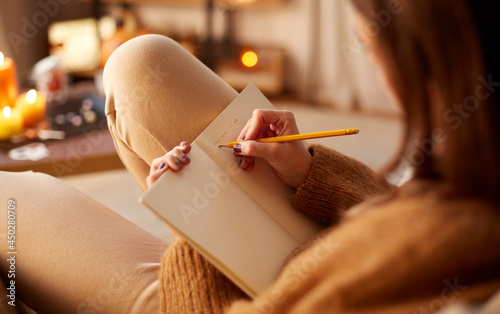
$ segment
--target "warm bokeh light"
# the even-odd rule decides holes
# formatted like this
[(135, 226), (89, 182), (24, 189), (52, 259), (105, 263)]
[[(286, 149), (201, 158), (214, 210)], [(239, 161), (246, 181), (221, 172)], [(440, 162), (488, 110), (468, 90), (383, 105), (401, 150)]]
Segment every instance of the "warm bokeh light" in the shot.
[(234, 5), (248, 4), (251, 3), (256, 2), (256, 0), (230, 0), (229, 2), (233, 4)]
[(5, 106), (7, 107), (4, 107), (3, 112), (3, 116), (4, 114), (5, 118), (9, 118), (11, 115), (11, 108), (9, 106)]
[(4, 60), (4, 55), (1, 51), (0, 53), (0, 65), (2, 65)]
[(243, 53), (241, 59), (242, 64), (247, 67), (250, 68), (255, 67), (258, 62), (258, 55), (253, 51), (247, 51)]
[[(237, 7), (241, 5), (247, 5), (259, 2), (259, 0), (219, 0), (220, 3), (225, 4), (232, 7)], [(264, 0), (267, 1), (269, 0)], [(263, 0), (262, 2), (264, 2)]]
[(32, 89), (31, 90), (30, 89), (26, 95), (26, 99), (28, 103), (33, 104), (35, 102), (36, 98), (37, 95), (36, 90)]

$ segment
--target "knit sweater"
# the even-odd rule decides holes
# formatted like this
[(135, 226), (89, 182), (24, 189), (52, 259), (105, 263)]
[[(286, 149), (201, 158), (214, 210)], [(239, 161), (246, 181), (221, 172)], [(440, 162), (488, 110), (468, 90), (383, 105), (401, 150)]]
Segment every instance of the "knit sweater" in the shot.
[(414, 180), (395, 191), (386, 184), (377, 181), (373, 172), (366, 166), (337, 152), (321, 146), (310, 147), (313, 157), (312, 168), (305, 181), (296, 191), (291, 200), (295, 207), (328, 227), (296, 250), (276, 280), (264, 293), (252, 300), (185, 242), (179, 239), (164, 254), (160, 276), (161, 310), (166, 313), (332, 313), (356, 312), (377, 313), (425, 313), (434, 312), (457, 301), (484, 302), (500, 288), (500, 213), (498, 205), (481, 200), (446, 197), (446, 185), (435, 182)]

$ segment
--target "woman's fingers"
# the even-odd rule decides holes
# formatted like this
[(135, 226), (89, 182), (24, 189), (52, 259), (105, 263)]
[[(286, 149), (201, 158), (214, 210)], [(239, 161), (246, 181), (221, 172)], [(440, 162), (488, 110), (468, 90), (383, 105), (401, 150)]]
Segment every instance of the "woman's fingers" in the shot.
[(240, 167), (248, 171), (252, 170), (254, 166), (254, 161), (249, 159), (252, 156), (259, 157), (266, 160), (273, 168), (280, 179), (287, 184), (295, 188), (299, 187), (305, 179), (310, 170), (312, 161), (312, 157), (302, 142), (284, 143), (261, 143), (254, 141), (245, 141), (235, 145), (234, 149), (241, 157), (241, 162)]
[(181, 142), (180, 146), (185, 154), (188, 154), (191, 150), (192, 147), (191, 146), (187, 141), (182, 141), (184, 142)]
[(186, 155), (191, 151), (191, 146), (187, 142), (183, 142), (180, 146), (177, 146), (162, 157), (160, 157), (160, 161), (165, 162), (168, 167), (168, 169), (172, 169), (174, 171), (179, 171), (183, 169), (187, 165), (190, 163), (190, 158)]
[(184, 141), (163, 156), (160, 157), (153, 160), (151, 164), (150, 171), (149, 175), (146, 180), (148, 187), (152, 186), (160, 176), (168, 170), (177, 171), (181, 171), (185, 166), (189, 164), (191, 160), (187, 155), (191, 150), (191, 145), (187, 142)]
[(257, 109), (253, 112), (250, 124), (245, 134), (247, 140), (250, 140), (258, 138), (260, 132), (270, 130), (272, 131), (273, 136), (278, 136), (282, 135), (295, 134), (298, 130), (295, 121), (294, 115), (290, 111), (282, 110)]
[(238, 141), (243, 140), (246, 138), (246, 134), (250, 126), (252, 119), (249, 119), (237, 138)]
[(168, 168), (174, 171), (179, 171), (183, 169), (185, 165), (179, 158), (173, 155), (166, 155), (165, 160), (165, 161), (168, 166)]
[(254, 157), (252, 156), (241, 156), (240, 164), (240, 168), (244, 169), (242, 170), (250, 171), (254, 168), (255, 162)]
[(246, 124), (240, 133), (237, 139), (238, 141), (247, 140), (253, 140), (259, 138), (280, 136), (283, 135), (289, 135), (298, 133), (298, 129), (296, 125), (295, 118), (292, 112), (284, 110), (257, 109), (253, 111), (252, 117)]
[(175, 148), (166, 155), (167, 156), (176, 157), (174, 158), (169, 158), (169, 162), (170, 161), (179, 166), (185, 166), (189, 164), (190, 160), (187, 154), (191, 150), (191, 146), (189, 145), (190, 146), (181, 147), (177, 147)]

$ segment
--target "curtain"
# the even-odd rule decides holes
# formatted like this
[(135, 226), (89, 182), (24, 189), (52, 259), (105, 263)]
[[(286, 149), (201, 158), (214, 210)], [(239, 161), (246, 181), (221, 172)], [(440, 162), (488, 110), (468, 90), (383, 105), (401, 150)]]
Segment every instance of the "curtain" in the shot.
[(317, 2), (318, 17), (311, 16), (311, 20), (316, 19), (319, 41), (317, 45), (317, 51), (312, 53), (311, 59), (317, 58), (319, 62), (316, 66), (317, 79), (315, 97), (316, 102), (331, 104), (339, 108), (348, 109), (358, 108), (363, 111), (389, 113), (397, 113), (398, 109), (394, 101), (388, 92), (381, 76), (380, 70), (369, 61), (369, 51), (359, 41), (355, 35), (355, 12), (348, 0), (311, 0)]

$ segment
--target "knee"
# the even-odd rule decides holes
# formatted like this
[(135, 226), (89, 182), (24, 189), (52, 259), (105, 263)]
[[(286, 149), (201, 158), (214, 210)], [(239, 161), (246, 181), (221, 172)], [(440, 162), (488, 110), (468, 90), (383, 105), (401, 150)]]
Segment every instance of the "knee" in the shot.
[[(104, 68), (103, 79), (104, 90), (106, 97), (106, 105), (105, 112), (108, 122), (108, 127), (113, 135), (117, 130), (117, 120), (121, 120), (125, 117), (130, 116), (134, 116), (145, 108), (137, 108), (149, 103), (148, 96), (152, 90), (161, 88), (158, 84), (160, 83), (162, 73), (157, 71), (154, 65), (159, 62), (157, 55), (164, 50), (171, 51), (177, 49), (177, 43), (168, 37), (157, 35), (144, 35), (132, 39), (123, 44), (115, 50), (108, 60)], [(120, 112), (119, 117), (116, 116)]]
[(103, 83), (106, 96), (106, 113), (111, 128), (115, 121), (115, 113), (119, 111), (121, 116), (136, 116), (149, 111), (151, 106), (155, 106), (154, 97), (161, 98), (170, 91), (177, 90), (187, 70), (200, 67), (200, 62), (175, 41), (167, 37), (159, 35), (143, 35), (130, 40), (119, 47), (110, 57), (105, 66), (103, 77)]
[(104, 87), (106, 95), (106, 113), (111, 129), (124, 129), (126, 124), (122, 121), (133, 120), (138, 123), (151, 123), (152, 116), (160, 110), (174, 114), (167, 116), (163, 123), (176, 123), (174, 119), (181, 120), (185, 117), (190, 118), (194, 111), (213, 119), (237, 95), (236, 91), (175, 41), (167, 37), (159, 35), (143, 35), (128, 41), (118, 48), (109, 58), (104, 70)]
[(175, 64), (182, 63), (184, 66), (195, 58), (191, 55), (176, 42), (168, 37), (157, 35), (143, 35), (130, 40), (119, 47), (109, 58), (104, 68), (103, 81), (105, 92), (107, 97), (119, 94), (125, 94), (130, 97), (137, 98), (146, 93), (164, 86), (179, 73), (175, 73), (176, 69)]
[(162, 148), (158, 150), (163, 153), (184, 140), (192, 141), (238, 94), (235, 90), (181, 46), (171, 39), (160, 35), (144, 35), (131, 40), (119, 47), (109, 58), (104, 71), (104, 87), (106, 95), (106, 114), (108, 118), (108, 125), (116, 142), (124, 142), (123, 146), (130, 150), (132, 155), (141, 155), (140, 159), (150, 161), (151, 145)]
[(145, 68), (152, 67), (154, 70), (154, 56), (160, 54), (164, 54), (163, 49), (170, 52), (183, 48), (173, 40), (165, 36), (150, 34), (136, 37), (127, 41), (114, 51), (106, 63), (104, 70), (104, 82), (111, 83), (115, 73), (123, 73), (142, 72)]

